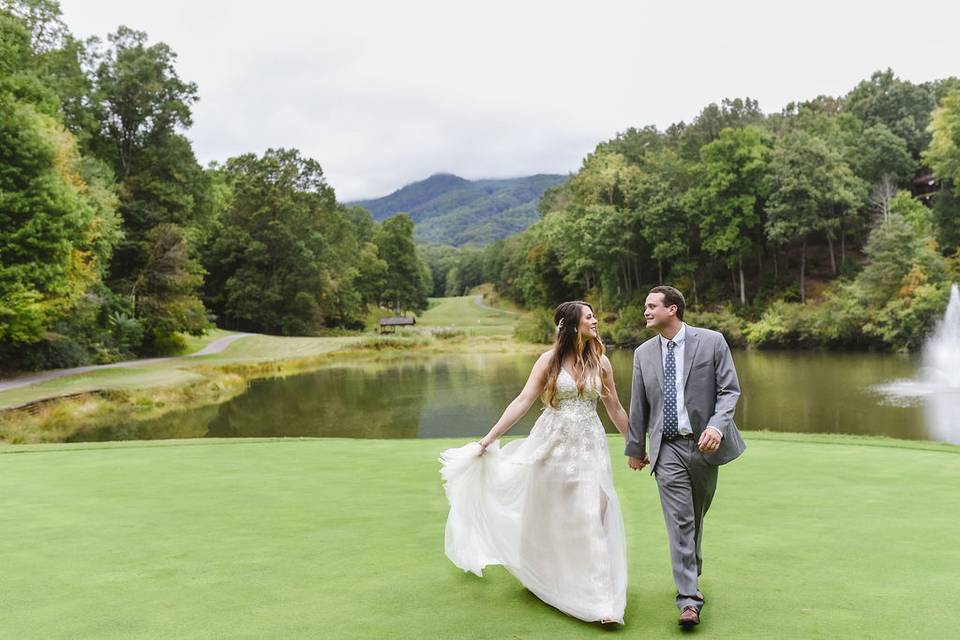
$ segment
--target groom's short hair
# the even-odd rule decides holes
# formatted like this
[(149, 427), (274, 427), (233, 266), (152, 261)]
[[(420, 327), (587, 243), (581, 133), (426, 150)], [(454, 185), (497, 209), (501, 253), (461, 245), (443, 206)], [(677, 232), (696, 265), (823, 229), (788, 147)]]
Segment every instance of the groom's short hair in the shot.
[(649, 294), (660, 293), (664, 295), (664, 305), (668, 307), (674, 305), (677, 307), (677, 316), (682, 322), (684, 313), (685, 301), (683, 294), (677, 289), (673, 287), (665, 285), (661, 285), (650, 290)]

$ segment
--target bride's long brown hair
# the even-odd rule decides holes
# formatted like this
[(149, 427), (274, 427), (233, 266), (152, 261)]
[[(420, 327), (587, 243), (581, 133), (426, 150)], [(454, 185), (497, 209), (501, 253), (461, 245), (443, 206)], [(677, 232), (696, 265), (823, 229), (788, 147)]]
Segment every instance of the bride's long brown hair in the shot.
[(557, 379), (560, 373), (564, 359), (571, 354), (575, 355), (576, 368), (579, 372), (575, 381), (580, 398), (589, 379), (594, 381), (599, 373), (601, 379), (601, 397), (606, 397), (604, 391), (608, 390), (605, 373), (600, 365), (605, 348), (599, 339), (583, 335), (579, 330), (579, 325), (585, 309), (594, 310), (589, 303), (582, 301), (567, 301), (557, 306), (554, 316), (554, 323), (558, 326), (551, 361), (548, 368), (543, 397), (544, 405), (557, 408)]

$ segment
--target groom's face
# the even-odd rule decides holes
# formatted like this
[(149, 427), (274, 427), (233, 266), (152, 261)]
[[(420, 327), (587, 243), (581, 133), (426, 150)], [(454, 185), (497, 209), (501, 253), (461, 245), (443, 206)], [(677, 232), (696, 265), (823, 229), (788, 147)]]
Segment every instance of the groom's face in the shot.
[(646, 320), (646, 327), (656, 330), (666, 327), (672, 322), (676, 314), (676, 306), (672, 305), (668, 307), (664, 305), (664, 293), (650, 293), (646, 298), (645, 305), (644, 316)]

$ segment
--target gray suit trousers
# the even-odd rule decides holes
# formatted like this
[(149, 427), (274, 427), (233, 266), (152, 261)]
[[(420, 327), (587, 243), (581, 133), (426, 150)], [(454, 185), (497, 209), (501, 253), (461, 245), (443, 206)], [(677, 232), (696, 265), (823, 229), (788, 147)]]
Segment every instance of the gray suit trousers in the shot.
[(655, 474), (667, 531), (674, 577), (678, 591), (677, 605), (680, 610), (687, 606), (703, 607), (703, 599), (698, 587), (698, 578), (702, 571), (701, 543), (704, 517), (711, 504), (717, 485), (718, 467), (707, 462), (699, 451), (696, 439), (681, 439), (670, 442), (664, 441), (661, 446)]

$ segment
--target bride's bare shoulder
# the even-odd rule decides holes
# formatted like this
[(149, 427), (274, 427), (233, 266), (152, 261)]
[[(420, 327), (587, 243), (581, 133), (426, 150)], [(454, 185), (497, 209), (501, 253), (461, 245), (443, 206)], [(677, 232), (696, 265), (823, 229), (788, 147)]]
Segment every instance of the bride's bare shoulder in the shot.
[(542, 353), (538, 358), (536, 362), (535, 366), (544, 367), (548, 365), (553, 358), (554, 350), (552, 347), (551, 349)]

